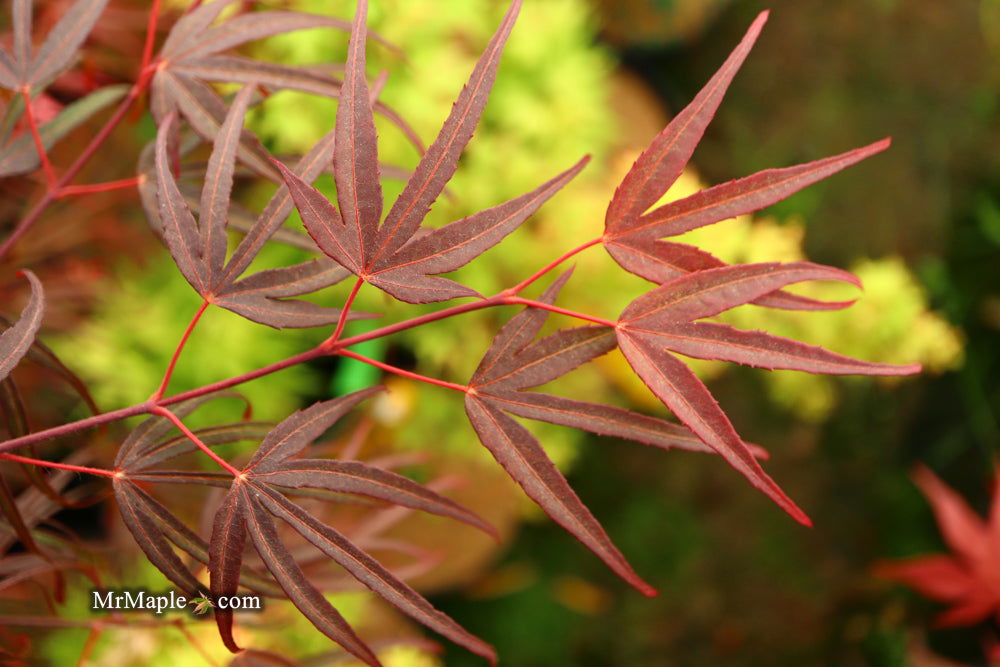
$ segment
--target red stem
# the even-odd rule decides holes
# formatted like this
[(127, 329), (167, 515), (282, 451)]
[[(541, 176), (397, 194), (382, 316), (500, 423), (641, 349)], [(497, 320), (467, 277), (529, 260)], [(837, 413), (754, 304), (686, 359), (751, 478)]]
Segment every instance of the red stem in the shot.
[[(17, 225), (11, 234), (0, 246), (0, 258), (3, 258), (49, 206), (59, 197), (59, 192), (64, 189), (90, 159), (124, 117), (132, 103), (141, 96), (148, 87), (155, 71), (155, 65), (151, 56), (158, 16), (160, 0), (153, 0), (150, 19), (148, 23), (143, 59), (138, 79), (112, 115), (61, 177), (56, 180), (49, 164), (46, 170), (50, 180), (47, 192)], [(48, 165), (46, 153), (41, 149), (36, 129), (34, 132), (37, 146), (44, 165)], [(30, 111), (30, 99), (25, 99), (29, 122), (33, 124), (33, 117)]]
[(159, 402), (163, 396), (174, 371), (180, 355), (193, 330), (209, 305), (209, 300), (204, 300), (201, 305), (192, 318), (182, 336), (171, 358), (160, 385), (154, 394), (150, 397), (150, 402), (155, 403)]
[(449, 382), (426, 376), (390, 365), (364, 356), (348, 350), (339, 350), (335, 354), (360, 361), (389, 372), (411, 379), (442, 387), (443, 387), (466, 393), (470, 390), (468, 386)]
[(72, 434), (85, 429), (94, 427), (135, 416), (149, 413), (152, 407), (150, 403), (144, 403), (104, 413), (66, 424), (29, 434), (0, 443), (0, 453), (50, 439)]
[(108, 137), (111, 132), (124, 117), (132, 103), (148, 85), (149, 77), (145, 77), (135, 84), (129, 93), (109, 119), (88, 144), (75, 161), (17, 225), (12, 233), (0, 246), (0, 258), (4, 257), (16, 243), (30, 228), (47, 208), (52, 203), (57, 199), (57, 193), (72, 180)]
[(142, 175), (103, 183), (81, 185), (71, 185), (60, 188), (56, 194), (57, 198), (105, 192), (114, 190), (131, 188), (139, 185), (143, 179)]
[(586, 243), (566, 253), (557, 259), (551, 262), (531, 276), (513, 287), (503, 292), (505, 294), (516, 295), (528, 286), (562, 263), (579, 253), (602, 242), (603, 238), (597, 238)]
[(324, 342), (324, 345), (336, 343), (340, 336), (346, 324), (349, 311), (361, 287), (364, 283), (364, 278), (358, 277), (344, 305), (335, 330), (333, 334), (328, 340)]
[[(278, 371), (325, 356), (326, 352), (319, 347), (312, 349), (294, 356), (247, 373), (164, 398), (159, 401), (157, 405), (164, 406), (171, 405), (217, 391), (229, 388)], [(0, 445), (1, 449), (5, 445)]]
[(566, 309), (546, 303), (520, 297), (513, 296), (505, 298), (504, 303), (511, 304), (520, 304), (535, 307), (552, 312), (614, 328), (619, 324), (617, 322), (579, 312)]
[[(513, 305), (518, 304), (537, 307), (553, 312), (611, 327), (617, 326), (616, 322), (599, 318), (540, 302), (515, 296), (506, 296), (502, 293), (489, 298), (444, 309), (333, 342), (325, 342), (318, 347), (247, 373), (164, 398), (125, 408), (26, 435), (0, 443), (0, 452), (74, 433), (84, 429), (155, 411), (158, 406), (167, 406), (241, 384), (275, 372), (331, 354), (339, 354), (367, 362), (373, 362), (344, 348), (453, 316), (499, 305)], [(445, 382), (442, 386), (465, 391), (465, 387)], [(385, 366), (385, 370), (395, 371), (394, 367)]]
[(383, 327), (334, 342), (324, 342), (320, 347), (327, 352), (331, 352), (412, 328), (460, 314), (503, 304), (502, 296), (498, 295), (480, 301), (458, 305)]
[(49, 160), (42, 141), (36, 119), (33, 110), (32, 111), (30, 88), (26, 86), (20, 90), (25, 103), (25, 114), (35, 145), (40, 160), (48, 182), (48, 186), (50, 190), (54, 189), (57, 179), (55, 172)]
[(232, 466), (222, 458), (198, 438), (191, 430), (186, 427), (180, 419), (169, 410), (161, 406), (157, 405), (152, 408), (152, 412), (167, 418), (187, 437), (199, 448), (234, 477), (240, 477), (241, 472)]
[(153, 0), (147, 25), (147, 30), (139, 73), (141, 79), (151, 61), (153, 50), (160, 6), (160, 0)]
[(1, 453), (0, 459), (40, 466), (96, 475), (112, 478), (116, 475), (114, 471), (54, 462), (32, 458), (6, 453)]

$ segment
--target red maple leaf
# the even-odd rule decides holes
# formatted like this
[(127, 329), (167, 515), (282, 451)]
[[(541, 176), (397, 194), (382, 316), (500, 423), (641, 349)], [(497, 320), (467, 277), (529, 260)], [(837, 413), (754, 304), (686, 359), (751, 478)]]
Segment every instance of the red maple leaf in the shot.
[(996, 476), (989, 518), (985, 521), (955, 492), (926, 467), (921, 466), (915, 473), (915, 480), (930, 503), (943, 538), (951, 550), (951, 554), (938, 554), (878, 564), (875, 569), (876, 575), (905, 584), (929, 598), (952, 605), (934, 619), (934, 626), (942, 628), (974, 625), (993, 617), (1000, 623), (1000, 475)]

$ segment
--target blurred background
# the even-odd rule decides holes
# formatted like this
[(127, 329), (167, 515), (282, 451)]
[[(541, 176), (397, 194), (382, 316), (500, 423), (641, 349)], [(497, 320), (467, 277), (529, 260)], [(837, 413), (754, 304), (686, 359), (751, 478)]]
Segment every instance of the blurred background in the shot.
[[(663, 451), (535, 423), (531, 427), (640, 574), (662, 592), (654, 600), (640, 597), (524, 498), (483, 451), (453, 396), (341, 361), (297, 368), (246, 387), (259, 419), (279, 419), (304, 403), (385, 380), (392, 390), (366, 414), (365, 456), (421, 451), (415, 476), (458, 480), (450, 493), (502, 529), (501, 546), (464, 529), (412, 516), (390, 530), (435, 557), (412, 582), (444, 611), (497, 648), (504, 664), (519, 666), (818, 665), (978, 665), (998, 630), (995, 624), (945, 630), (932, 628), (938, 605), (871, 574), (877, 562), (946, 550), (928, 505), (909, 477), (918, 461), (928, 465), (984, 514), (1000, 446), (1000, 6), (998, 0), (795, 0), (526, 0), (479, 131), (430, 223), (437, 226), (522, 193), (590, 153), (596, 158), (587, 171), (506, 242), (460, 273), (459, 280), (488, 295), (518, 281), (561, 252), (599, 235), (608, 198), (636, 156), (720, 65), (759, 11), (771, 8), (770, 19), (671, 198), (767, 168), (819, 159), (892, 135), (892, 148), (767, 210), (700, 230), (686, 238), (729, 262), (810, 260), (850, 269), (866, 283), (858, 303), (844, 312), (799, 314), (745, 306), (725, 318), (740, 328), (763, 329), (872, 361), (925, 364), (923, 375), (899, 380), (819, 377), (698, 362), (696, 366), (744, 438), (771, 451), (768, 471), (814, 519), (815, 530), (800, 528), (715, 457)], [(134, 194), (107, 194), (52, 210), (10, 261), (38, 268), (53, 302), (44, 339), (85, 379), (103, 410), (143, 401), (155, 384), (197, 300), (148, 231)], [(370, 25), (405, 51), (407, 60), (373, 46), (369, 71), (390, 73), (383, 97), (429, 142), (506, 7), (497, 0), (373, 0)], [(293, 354), (323, 339), (324, 331), (273, 331), (212, 311), (191, 341), (171, 387), (179, 392)], [(466, 381), (497, 330), (513, 309), (435, 323), (362, 352), (453, 381)], [(252, 115), (250, 126), (275, 154), (302, 152), (331, 127), (336, 104), (284, 91), (271, 96)], [(650, 285), (623, 273), (599, 248), (580, 256), (561, 305), (610, 317)], [(130, 76), (128, 35), (142, 34), (144, 3), (113, 2), (82, 68), (95, 80), (61, 80), (62, 92)], [(662, 415), (664, 410), (614, 352), (553, 391)], [(268, 40), (252, 47), (253, 56), (284, 62), (342, 62), (345, 37), (315, 30)], [(353, 621), (377, 635), (416, 631), (367, 598), (337, 596)], [(393, 665), (475, 665), (479, 660), (452, 646), (437, 657), (417, 644), (392, 655)], [(102, 664), (155, 664), (136, 647), (136, 630), (104, 638)], [(418, 157), (395, 128), (379, 124), (381, 160), (410, 169)], [(290, 656), (307, 647), (326, 650), (309, 627), (274, 638), (263, 622), (260, 641)], [(95, 526), (92, 537), (124, 543), (113, 506), (67, 520)], [(53, 664), (69, 664), (87, 635), (53, 634), (44, 648)], [(150, 119), (137, 117), (113, 139), (133, 153), (154, 135)], [(293, 0), (268, 4), (348, 17), (354, 3), (330, 0)], [(364, 289), (358, 307), (399, 319), (415, 313)], [(106, 165), (97, 181), (129, 176), (131, 164)], [(290, 263), (300, 251), (278, 247), (263, 262)], [(244, 203), (258, 206), (271, 190), (245, 188)], [(72, 157), (85, 135), (57, 148)], [(53, 414), (74, 409), (66, 399), (50, 403)], [(227, 340), (224, 359), (210, 345)], [(61, 2), (42, 3), (57, 17)], [(403, 188), (390, 180), (387, 198)]]

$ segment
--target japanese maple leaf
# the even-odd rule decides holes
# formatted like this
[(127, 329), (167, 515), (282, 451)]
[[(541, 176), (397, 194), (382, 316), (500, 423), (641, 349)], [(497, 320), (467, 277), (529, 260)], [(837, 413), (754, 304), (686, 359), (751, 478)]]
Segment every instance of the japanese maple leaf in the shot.
[(1000, 623), (1000, 475), (995, 479), (991, 509), (986, 521), (976, 514), (962, 498), (927, 468), (921, 467), (915, 472), (915, 480), (930, 503), (944, 540), (953, 552), (949, 554), (938, 554), (879, 564), (875, 571), (878, 576), (905, 584), (929, 598), (952, 606), (934, 619), (937, 627), (971, 626), (988, 619), (991, 615)]
[(319, 248), (328, 256), (355, 275), (400, 300), (410, 303), (428, 303), (479, 295), (474, 290), (437, 275), (458, 269), (503, 240), (584, 168), (590, 157), (586, 157), (529, 193), (430, 231), (420, 225), (456, 170), (458, 161), (473, 135), (494, 82), (501, 55), (521, 7), (521, 0), (514, 1), (456, 100), (436, 140), (431, 144), (384, 219), (376, 134), (365, 74), (366, 0), (359, 1), (357, 6), (336, 122), (336, 147), (333, 158), (338, 205), (277, 162), (306, 229)]

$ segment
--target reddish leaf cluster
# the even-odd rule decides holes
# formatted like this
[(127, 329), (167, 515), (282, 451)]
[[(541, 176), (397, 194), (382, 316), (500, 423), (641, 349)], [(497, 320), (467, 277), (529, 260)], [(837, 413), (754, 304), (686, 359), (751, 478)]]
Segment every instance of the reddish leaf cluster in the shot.
[[(995, 479), (992, 502), (986, 522), (976, 514), (962, 498), (927, 468), (919, 467), (915, 474), (916, 481), (931, 505), (941, 533), (952, 553), (917, 557), (901, 561), (881, 563), (876, 569), (876, 575), (897, 581), (913, 588), (928, 598), (948, 604), (951, 608), (937, 615), (935, 622), (938, 627), (972, 626), (992, 617), (1000, 624), (1000, 475)], [(995, 650), (1000, 658), (1000, 645)]]
[[(245, 588), (290, 599), (318, 629), (370, 666), (379, 660), (323, 595), (278, 533), (284, 524), (363, 584), (413, 618), (479, 655), (495, 662), (494, 650), (441, 613), (356, 543), (292, 500), (301, 496), (336, 499), (346, 494), (445, 516), (493, 532), (480, 518), (429, 488), (385, 468), (350, 460), (298, 457), (302, 450), (378, 387), (318, 403), (275, 425), (246, 421), (191, 430), (182, 421), (220, 391), (288, 366), (331, 354), (355, 358), (392, 372), (462, 392), (469, 421), (485, 447), (538, 505), (624, 579), (648, 596), (656, 591), (639, 577), (530, 432), (513, 417), (544, 421), (668, 449), (716, 453), (800, 522), (810, 520), (762, 469), (762, 450), (743, 441), (707, 388), (677, 356), (725, 360), (757, 367), (837, 374), (904, 375), (920, 369), (855, 360), (799, 342), (704, 320), (741, 305), (813, 310), (844, 308), (850, 303), (815, 301), (784, 291), (787, 286), (810, 280), (858, 281), (841, 270), (804, 262), (726, 265), (702, 250), (662, 239), (761, 208), (888, 147), (888, 140), (804, 165), (761, 172), (650, 210), (679, 177), (767, 18), (763, 12), (711, 81), (638, 158), (609, 202), (604, 235), (563, 256), (522, 282), (489, 298), (443, 276), (482, 255), (522, 224), (585, 167), (588, 157), (526, 194), (434, 230), (422, 226), (430, 208), (447, 186), (484, 110), (522, 0), (514, 0), (434, 140), (383, 219), (382, 175), (373, 113), (382, 113), (408, 131), (396, 114), (377, 101), (380, 84), (369, 86), (366, 69), (366, 0), (357, 2), (342, 81), (321, 70), (259, 62), (223, 52), (261, 37), (308, 28), (348, 28), (344, 21), (285, 11), (247, 12), (216, 22), (233, 0), (197, 5), (178, 20), (154, 58), (150, 28), (141, 76), (106, 130), (149, 85), (158, 134), (140, 161), (139, 189), (150, 220), (184, 277), (204, 300), (180, 342), (158, 390), (145, 403), (32, 434), (17, 418), (17, 394), (7, 374), (27, 353), (58, 369), (59, 361), (34, 340), (43, 314), (42, 285), (26, 270), (33, 293), (18, 322), (0, 335), (0, 391), (13, 438), (0, 446), (0, 456), (32, 466), (46, 465), (110, 478), (124, 524), (152, 564), (188, 594), (205, 599), (192, 564), (208, 567), (212, 599)], [(224, 308), (276, 328), (337, 324), (332, 336), (319, 347), (255, 371), (170, 397), (164, 392), (189, 334), (209, 304)], [(418, 375), (357, 354), (350, 346), (450, 316), (500, 305), (527, 306), (500, 330), (467, 385)], [(295, 89), (340, 99), (334, 128), (291, 168), (273, 158), (243, 125), (257, 89)], [(601, 243), (622, 268), (657, 284), (614, 319), (567, 310), (554, 304), (572, 271), (565, 272), (536, 300), (520, 297), (522, 291), (573, 255)], [(67, 66), (105, 5), (102, 0), (78, 0), (32, 56), (30, 0), (14, 0), (14, 55), (0, 48), (0, 86), (19, 89), (24, 99)], [(681, 424), (615, 407), (531, 391), (616, 348)], [(123, 441), (112, 471), (3, 454), (9, 449), (144, 413), (150, 416)], [(995, 578), (984, 569), (998, 547), (950, 502), (945, 509), (972, 575), (950, 562), (933, 565), (953, 573), (948, 593), (963, 601), (955, 616), (966, 620), (995, 610)], [(33, 136), (15, 139), (0, 150), (0, 176), (45, 167), (51, 188), (33, 214), (36, 218), (75, 171), (57, 181), (45, 153), (50, 144), (114, 95), (102, 88), (39, 128), (30, 106), (24, 108)], [(367, 283), (404, 302), (431, 303), (469, 296), (475, 300), (349, 338), (340, 338), (347, 320), (366, 315), (350, 310), (357, 293)], [(151, 483), (194, 484), (227, 488), (207, 541), (147, 490)], [(231, 202), (237, 163), (282, 184), (260, 214), (249, 217)], [(242, 275), (271, 238), (308, 246), (326, 256), (295, 265)], [(43, 558), (18, 499), (3, 487), (0, 505), (30, 555)], [(203, 140), (213, 144), (199, 194), (183, 182), (182, 158)], [(352, 273), (357, 279), (342, 308), (333, 310), (293, 298), (336, 284)], [(197, 449), (214, 460), (224, 472), (163, 469), (161, 464)], [(239, 465), (224, 460), (212, 447), (247, 439), (261, 442), (254, 455)], [(536, 340), (550, 311), (589, 322)], [(232, 610), (213, 608), (223, 643), (237, 653)], [(309, 184), (332, 165), (337, 191), (335, 204)], [(281, 228), (295, 205), (309, 236)], [(211, 87), (212, 82), (242, 83), (229, 103)], [(227, 261), (228, 229), (238, 229), (244, 235)], [(7, 248), (32, 222), (30, 214), (3, 248)]]

